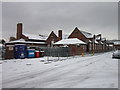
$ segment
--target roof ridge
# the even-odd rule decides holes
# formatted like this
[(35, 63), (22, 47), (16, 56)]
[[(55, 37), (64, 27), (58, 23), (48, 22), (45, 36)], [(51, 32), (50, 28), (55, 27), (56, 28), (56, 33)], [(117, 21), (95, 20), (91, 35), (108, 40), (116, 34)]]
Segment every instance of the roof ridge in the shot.
[(92, 33), (80, 30), (82, 32), (89, 33), (87, 34), (92, 34)]

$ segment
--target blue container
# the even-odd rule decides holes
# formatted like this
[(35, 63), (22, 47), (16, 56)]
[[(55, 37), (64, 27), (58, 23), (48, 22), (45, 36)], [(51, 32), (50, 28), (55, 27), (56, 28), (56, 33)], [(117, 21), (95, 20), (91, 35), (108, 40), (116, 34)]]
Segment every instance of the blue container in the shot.
[(34, 58), (35, 56), (35, 50), (33, 49), (28, 49), (27, 52), (27, 57), (30, 58)]
[(14, 58), (17, 59), (23, 59), (27, 57), (27, 46), (25, 45), (15, 45), (14, 50)]

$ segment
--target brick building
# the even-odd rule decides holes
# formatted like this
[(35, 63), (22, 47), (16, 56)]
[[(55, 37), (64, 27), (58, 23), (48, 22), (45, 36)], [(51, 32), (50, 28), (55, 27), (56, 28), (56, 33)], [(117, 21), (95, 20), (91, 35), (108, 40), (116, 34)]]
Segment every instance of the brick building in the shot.
[(19, 44), (25, 44), (29, 46), (35, 46), (42, 47), (46, 47), (47, 45), (46, 41), (47, 37), (46, 36), (38, 35), (29, 34), (23, 33), (23, 27), (22, 23), (18, 23), (17, 26), (16, 39), (16, 40), (8, 42), (7, 44), (6, 42), (6, 45), (10, 45)]
[(115, 51), (116, 50), (120, 50), (120, 40), (114, 40), (112, 41), (113, 43)]
[[(101, 34), (96, 35), (92, 35), (91, 33), (80, 30), (76, 27), (71, 34), (66, 37), (66, 41), (67, 39), (69, 43), (70, 38), (74, 42), (75, 42), (77, 38), (78, 39), (77, 41), (81, 42), (81, 41), (85, 43), (85, 44), (76, 43), (72, 44), (68, 43), (70, 44), (58, 44), (56, 45), (54, 44), (60, 41), (63, 41), (64, 40), (64, 36), (62, 32), (62, 30), (58, 30), (58, 35), (55, 34), (53, 30), (48, 37), (44, 35), (36, 35), (23, 33), (23, 31), (22, 27), (23, 27), (22, 23), (18, 23), (17, 26), (16, 39), (15, 41), (11, 41), (5, 44), (7, 49), (8, 47), (6, 46), (9, 46), (11, 50), (11, 47), (13, 47), (13, 45), (18, 44), (26, 44), (28, 46), (43, 47), (47, 47), (62, 46), (66, 45), (70, 47), (71, 48), (71, 52), (74, 52), (75, 56), (76, 54), (80, 54), (84, 52), (84, 53), (87, 52), (91, 53), (92, 52), (99, 52), (108, 51), (109, 49), (109, 45), (106, 41), (106, 39), (104, 40), (101, 36)], [(9, 52), (9, 49), (8, 50)]]
[(90, 43), (92, 39), (92, 34), (84, 31), (81, 31), (76, 27), (73, 31), (69, 36), (68, 38), (78, 38), (80, 40), (84, 41), (86, 44), (87, 42), (86, 47), (86, 51), (89, 52), (90, 50), (90, 46), (89, 48), (90, 44)]
[(104, 40), (101, 36), (101, 34), (96, 35), (92, 35), (91, 33), (83, 31), (80, 30), (76, 27), (73, 31), (69, 36), (68, 38), (78, 38), (78, 39), (83, 41), (83, 42), (87, 43), (86, 46), (86, 52), (99, 52), (106, 51), (108, 47), (107, 46), (106, 40)]
[(58, 41), (62, 40), (62, 30), (59, 30), (58, 32), (58, 36), (52, 31), (48, 37), (46, 41), (48, 45), (48, 46), (52, 46), (53, 44), (54, 43)]
[[(80, 30), (76, 27), (73, 31), (66, 39), (75, 38), (76, 38), (86, 43), (85, 45), (81, 45), (82, 49), (84, 49), (85, 52), (100, 52), (107, 51), (109, 47), (108, 43), (106, 43), (106, 39), (102, 38), (101, 34), (96, 35), (92, 35), (91, 33)], [(62, 40), (63, 39), (64, 39), (62, 35), (63, 35), (62, 32), (62, 30), (59, 30), (58, 32), (58, 36), (52, 31), (48, 38), (47, 38), (46, 42), (47, 42), (49, 46), (53, 46), (53, 44), (57, 42)], [(63, 45), (58, 45), (61, 46)]]
[(69, 47), (70, 49), (70, 54), (73, 55), (79, 55), (83, 53), (85, 53), (86, 49), (86, 43), (82, 41), (77, 38), (70, 38), (66, 39), (63, 39), (55, 43), (54, 42), (54, 46), (58, 46), (61, 47), (59, 46), (65, 47)]

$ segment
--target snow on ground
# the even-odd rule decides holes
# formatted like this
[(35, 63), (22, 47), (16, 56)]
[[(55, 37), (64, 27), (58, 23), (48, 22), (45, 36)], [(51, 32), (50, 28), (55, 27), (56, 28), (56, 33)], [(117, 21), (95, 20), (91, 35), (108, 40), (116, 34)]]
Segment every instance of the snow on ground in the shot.
[(0, 90), (2, 89), (2, 61), (0, 59)]
[[(107, 52), (109, 53), (99, 54), (94, 56), (90, 56), (80, 57), (82, 56), (71, 57), (65, 58), (67, 57), (47, 57), (30, 59), (8, 60), (3, 61), (2, 66), (3, 64), (3, 88), (117, 88), (118, 86), (118, 60), (114, 60), (111, 58), (112, 52)], [(47, 61), (49, 58), (49, 62)]]

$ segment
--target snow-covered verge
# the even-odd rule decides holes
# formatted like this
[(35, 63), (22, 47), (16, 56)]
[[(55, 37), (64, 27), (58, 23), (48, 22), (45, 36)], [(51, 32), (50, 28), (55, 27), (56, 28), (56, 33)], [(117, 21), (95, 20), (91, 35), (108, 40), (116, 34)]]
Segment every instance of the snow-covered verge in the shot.
[[(11, 60), (7, 60), (3, 61), (2, 66), (3, 64), (3, 88), (117, 88), (118, 86), (118, 60), (114, 60), (111, 58), (112, 54), (112, 52), (102, 54), (93, 56), (87, 56), (83, 57), (79, 56), (72, 58), (74, 57), (70, 57), (66, 59), (65, 57), (60, 57), (58, 61), (58, 57), (47, 57), (30, 59), (16, 60), (15, 59)], [(48, 59), (49, 61), (49, 62), (47, 61)]]

